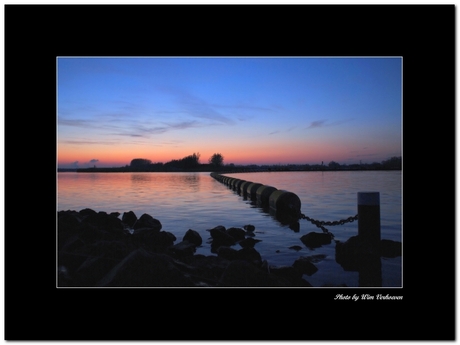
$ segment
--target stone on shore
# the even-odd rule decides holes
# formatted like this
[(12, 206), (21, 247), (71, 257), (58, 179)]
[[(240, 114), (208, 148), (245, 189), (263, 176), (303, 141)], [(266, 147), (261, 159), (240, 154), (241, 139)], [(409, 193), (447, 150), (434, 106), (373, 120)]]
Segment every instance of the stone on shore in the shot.
[[(59, 287), (195, 287), (201, 286), (212, 287), (235, 286), (312, 286), (299, 276), (276, 274), (272, 273), (268, 263), (252, 245), (238, 250), (231, 247), (244, 239), (248, 234), (248, 229), (232, 228), (227, 229), (221, 225), (210, 230), (212, 239), (210, 251), (218, 254), (207, 256), (195, 253), (196, 247), (202, 245), (202, 239), (197, 231), (190, 229), (184, 234), (182, 241), (175, 243), (176, 239), (174, 234), (161, 230), (161, 222), (145, 213), (138, 220), (133, 211), (123, 213), (120, 221), (118, 212), (97, 212), (88, 208), (80, 211), (59, 211), (57, 216), (58, 236), (58, 261), (57, 270)], [(253, 244), (260, 240), (252, 240)]]
[(202, 243), (202, 239), (200, 235), (197, 231), (190, 229), (188, 229), (183, 238), (183, 241), (188, 241), (188, 242), (193, 244), (196, 246), (200, 246)]

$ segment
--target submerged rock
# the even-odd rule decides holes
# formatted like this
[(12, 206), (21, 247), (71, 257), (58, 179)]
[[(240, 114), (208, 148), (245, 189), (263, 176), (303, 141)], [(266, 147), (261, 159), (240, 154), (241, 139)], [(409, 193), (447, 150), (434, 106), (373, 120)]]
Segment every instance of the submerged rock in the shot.
[(386, 257), (391, 258), (401, 256), (402, 249), (401, 242), (399, 242), (383, 239), (376, 244), (370, 242), (366, 239), (358, 235), (350, 237), (346, 242), (337, 241), (335, 249), (336, 257), (336, 262), (340, 264), (345, 270), (352, 271), (358, 271), (366, 266), (370, 262), (377, 262), (382, 257)]
[(307, 247), (312, 248), (317, 248), (331, 243), (332, 238), (330, 234), (324, 233), (311, 232), (305, 235), (304, 235), (300, 238), (301, 240)]
[(246, 235), (246, 231), (240, 228), (232, 227), (228, 229), (227, 228), (226, 233), (229, 235), (234, 238), (235, 242), (236, 241), (244, 240)]
[(305, 257), (301, 257), (298, 259), (294, 261), (293, 267), (296, 269), (301, 273), (310, 276), (317, 272), (318, 268), (313, 264), (309, 258)]
[(252, 238), (253, 237), (249, 237), (249, 238), (244, 239), (238, 242), (239, 245), (244, 248), (253, 248), (257, 243), (261, 242), (261, 240)]

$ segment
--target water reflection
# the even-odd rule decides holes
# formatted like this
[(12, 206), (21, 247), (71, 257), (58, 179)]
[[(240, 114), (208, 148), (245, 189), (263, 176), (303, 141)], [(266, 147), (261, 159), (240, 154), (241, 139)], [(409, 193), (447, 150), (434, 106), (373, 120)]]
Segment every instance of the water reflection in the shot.
[(141, 183), (150, 182), (152, 179), (152, 175), (147, 173), (132, 173), (131, 176), (131, 180), (134, 184)]
[[(205, 173), (59, 173), (58, 194), (58, 210), (92, 208), (97, 211), (118, 212), (133, 211), (138, 217), (145, 212), (161, 221), (165, 230), (171, 232), (180, 240), (189, 228), (197, 230), (204, 240), (210, 236), (207, 230), (219, 224), (238, 227), (251, 223), (266, 233), (257, 233), (256, 237), (263, 240), (257, 249), (263, 258), (273, 265), (291, 265), (299, 255), (307, 255), (312, 251), (304, 246), (300, 252), (286, 249), (295, 244), (301, 244), (296, 228), (300, 222), (302, 235), (315, 227), (305, 220), (291, 223), (269, 208), (257, 204), (257, 199), (245, 198), (240, 193), (228, 188)], [(383, 238), (401, 241), (401, 193), (399, 172), (346, 172), (334, 173), (308, 172), (261, 173), (235, 174), (236, 178), (255, 181), (293, 192), (302, 200), (302, 212), (315, 219), (327, 221), (342, 219), (356, 214), (356, 190), (383, 190), (381, 208)], [(324, 260), (318, 273), (309, 278), (315, 287), (327, 283), (337, 286), (344, 284), (348, 286), (401, 286), (402, 270), (402, 258), (388, 260), (385, 256), (360, 271), (347, 272), (334, 259), (334, 244), (321, 248), (321, 253), (327, 254), (330, 260)], [(336, 240), (345, 241), (357, 232), (357, 222), (332, 229)], [(210, 256), (210, 245), (205, 241), (197, 253)], [(344, 183), (350, 187), (342, 188), (342, 181), (352, 181)], [(330, 187), (326, 182), (330, 177)]]
[(160, 187), (162, 188), (166, 186), (169, 188), (175, 188), (185, 191), (200, 192), (200, 175), (195, 173), (161, 173), (155, 172), (153, 173), (131, 173), (131, 183), (137, 187), (144, 185), (152, 185), (152, 187)]

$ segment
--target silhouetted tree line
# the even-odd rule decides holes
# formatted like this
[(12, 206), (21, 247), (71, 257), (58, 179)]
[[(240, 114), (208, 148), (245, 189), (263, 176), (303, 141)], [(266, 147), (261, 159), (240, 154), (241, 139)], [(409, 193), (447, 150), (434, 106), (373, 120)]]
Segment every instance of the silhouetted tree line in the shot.
[[(94, 168), (77, 169), (78, 172), (163, 172), (186, 171), (212, 171), (239, 172), (262, 171), (330, 171), (353, 170), (402, 170), (402, 157), (392, 157), (379, 163), (377, 162), (361, 164), (342, 164), (332, 161), (327, 164), (307, 164), (265, 165), (236, 165), (232, 163), (225, 165), (223, 163), (223, 156), (219, 153), (214, 154), (208, 159), (209, 164), (201, 164), (199, 161), (200, 157), (200, 153), (194, 153), (181, 159), (175, 159), (165, 163), (152, 163), (149, 159), (139, 158), (133, 159), (130, 164), (124, 167), (104, 168)], [(70, 169), (58, 169), (58, 171), (70, 171)]]
[(131, 161), (130, 165), (125, 167), (129, 171), (140, 171), (144, 172), (157, 171), (177, 171), (192, 170), (196, 169), (200, 167), (199, 158), (200, 160), (200, 153), (193, 153), (193, 154), (180, 159), (174, 159), (166, 163), (152, 163), (151, 160), (146, 159), (142, 158), (136, 158)]

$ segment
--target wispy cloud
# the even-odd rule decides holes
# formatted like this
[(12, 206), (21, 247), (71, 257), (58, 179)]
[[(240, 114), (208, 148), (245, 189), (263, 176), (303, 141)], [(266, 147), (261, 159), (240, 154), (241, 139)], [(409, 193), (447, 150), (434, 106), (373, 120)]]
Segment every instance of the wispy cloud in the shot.
[(343, 120), (330, 122), (327, 122), (330, 120), (319, 120), (313, 121), (304, 129), (311, 129), (325, 127), (329, 127), (339, 125), (348, 122), (352, 121), (354, 119), (347, 119)]
[(271, 135), (284, 132), (290, 132), (297, 128), (296, 126), (293, 126), (285, 130), (276, 130), (272, 132), (268, 133), (268, 135)]
[(312, 121), (308, 127), (305, 128), (309, 129), (321, 127), (325, 126), (323, 125), (328, 121), (326, 120), (318, 120), (316, 121)]
[(178, 103), (182, 108), (183, 112), (191, 116), (198, 118), (205, 119), (224, 124), (231, 125), (236, 122), (230, 117), (217, 110), (220, 107), (209, 103), (203, 99), (193, 96), (189, 94), (182, 94), (179, 99)]
[(58, 126), (62, 126), (79, 127), (85, 128), (87, 127), (91, 127), (91, 121), (89, 121), (81, 119), (70, 119), (58, 118)]
[(278, 111), (274, 108), (254, 105), (243, 102), (238, 102), (234, 104), (228, 104), (211, 102), (186, 90), (168, 87), (157, 88), (157, 90), (167, 95), (172, 97), (177, 108), (177, 112), (196, 118), (209, 120), (213, 124), (235, 125), (237, 119), (239, 121), (243, 121), (253, 116), (252, 112), (269, 112)]

